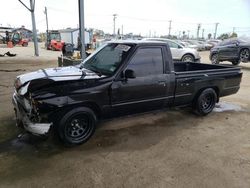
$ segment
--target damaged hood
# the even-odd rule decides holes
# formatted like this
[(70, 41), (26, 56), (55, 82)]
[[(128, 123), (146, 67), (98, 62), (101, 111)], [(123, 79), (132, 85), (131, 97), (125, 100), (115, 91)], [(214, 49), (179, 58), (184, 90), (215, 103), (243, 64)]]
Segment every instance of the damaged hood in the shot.
[(24, 84), (33, 80), (43, 79), (47, 79), (55, 81), (66, 81), (70, 80), (87, 79), (92, 79), (101, 78), (97, 74), (89, 70), (82, 68), (84, 69), (81, 69), (77, 66), (71, 66), (67, 67), (61, 67), (53, 68), (41, 69), (37, 71), (24, 74), (17, 76), (17, 78), (18, 86), (22, 86)]

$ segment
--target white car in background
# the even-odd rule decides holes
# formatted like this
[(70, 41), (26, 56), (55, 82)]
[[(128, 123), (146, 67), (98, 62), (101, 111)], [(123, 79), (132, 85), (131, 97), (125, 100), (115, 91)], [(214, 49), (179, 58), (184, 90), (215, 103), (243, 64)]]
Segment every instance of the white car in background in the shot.
[(141, 40), (152, 41), (160, 41), (165, 42), (169, 45), (172, 55), (174, 61), (191, 62), (200, 62), (200, 56), (197, 50), (195, 49), (186, 47), (172, 40), (163, 38), (145, 38)]

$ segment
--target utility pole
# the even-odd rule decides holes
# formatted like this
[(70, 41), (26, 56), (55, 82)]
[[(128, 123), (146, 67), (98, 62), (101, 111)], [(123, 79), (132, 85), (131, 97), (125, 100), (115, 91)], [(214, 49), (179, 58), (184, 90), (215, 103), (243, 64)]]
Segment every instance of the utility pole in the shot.
[(81, 58), (83, 61), (86, 57), (85, 46), (85, 33), (84, 18), (84, 0), (78, 0), (79, 12), (79, 30), (80, 44), (80, 48)]
[(171, 32), (171, 26), (172, 20), (169, 20), (169, 34), (168, 34), (170, 38)]
[(36, 25), (35, 18), (35, 13), (34, 15), (35, 7), (35, 0), (30, 0), (30, 8), (20, 0), (18, 0), (25, 8), (31, 12), (32, 25), (33, 35), (34, 46), (35, 52), (35, 56), (39, 56), (38, 46), (37, 35)]
[(216, 39), (217, 29), (219, 23), (215, 23), (215, 28), (214, 39)]
[(46, 29), (47, 27), (46, 32), (46, 37), (47, 45), (49, 43), (48, 32), (48, 20), (47, 11), (47, 7), (45, 7), (45, 11), (44, 11), (46, 18)]
[(189, 38), (190, 30), (187, 30), (188, 34), (188, 40)]
[(199, 37), (199, 31), (201, 27), (201, 24), (199, 22), (197, 29), (197, 40)]
[(115, 38), (116, 34), (116, 31), (115, 26), (116, 28), (116, 24), (115, 21), (116, 23), (117, 14), (113, 14), (113, 34)]
[(121, 39), (123, 39), (123, 26), (122, 24), (121, 31)]
[(205, 29), (202, 29), (202, 39), (204, 39), (204, 33)]
[(235, 27), (233, 27), (233, 33), (235, 33)]

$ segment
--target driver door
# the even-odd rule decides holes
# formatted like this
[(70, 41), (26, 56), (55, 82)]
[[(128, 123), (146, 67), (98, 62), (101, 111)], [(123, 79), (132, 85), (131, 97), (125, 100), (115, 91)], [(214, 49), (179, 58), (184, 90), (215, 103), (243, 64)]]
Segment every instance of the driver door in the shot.
[[(129, 62), (127, 66), (120, 75), (122, 79), (117, 78), (117, 81), (114, 81), (111, 87), (112, 92), (112, 96), (111, 100), (113, 109), (115, 113), (119, 112), (124, 113), (135, 112), (160, 108), (166, 105), (167, 99), (167, 91), (168, 85), (167, 83), (169, 74), (164, 74), (164, 65), (162, 49), (161, 47), (155, 47), (145, 48), (141, 47), (136, 51), (134, 55)], [(126, 70), (131, 70), (134, 72), (135, 78), (124, 78)]]

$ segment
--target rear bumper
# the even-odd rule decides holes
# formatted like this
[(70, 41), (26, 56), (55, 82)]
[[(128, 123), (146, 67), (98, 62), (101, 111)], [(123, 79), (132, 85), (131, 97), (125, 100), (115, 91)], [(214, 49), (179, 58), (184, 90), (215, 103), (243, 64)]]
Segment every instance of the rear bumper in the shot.
[(12, 99), (12, 101), (14, 108), (16, 116), (16, 121), (18, 126), (23, 125), (24, 129), (29, 132), (36, 135), (46, 135), (49, 131), (52, 125), (52, 123), (40, 123), (32, 122), (29, 118), (27, 114), (20, 103), (18, 101), (18, 97), (16, 93), (14, 93)]

